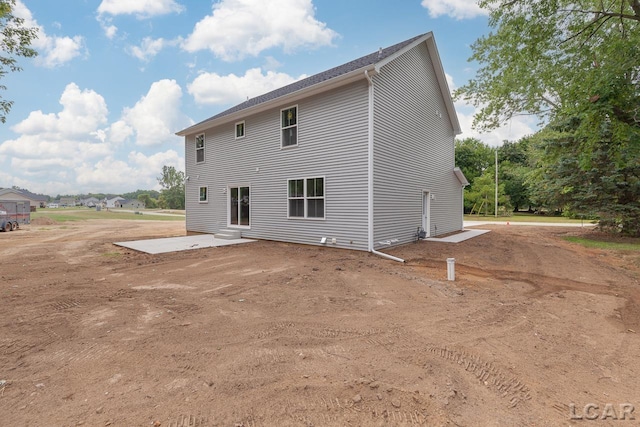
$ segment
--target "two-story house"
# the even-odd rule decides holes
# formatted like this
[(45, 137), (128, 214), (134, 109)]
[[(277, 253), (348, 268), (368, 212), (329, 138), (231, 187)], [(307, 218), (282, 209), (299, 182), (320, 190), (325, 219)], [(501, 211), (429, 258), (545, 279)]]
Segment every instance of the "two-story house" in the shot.
[(415, 241), (418, 228), (422, 227), (428, 237), (463, 229), (463, 186), (466, 180), (454, 163), (454, 137), (461, 131), (432, 32), (427, 33), (246, 101), (177, 133), (185, 138), (186, 178), (186, 227), (188, 232), (219, 233), (229, 229), (238, 230), (243, 237), (373, 251), (393, 245)]

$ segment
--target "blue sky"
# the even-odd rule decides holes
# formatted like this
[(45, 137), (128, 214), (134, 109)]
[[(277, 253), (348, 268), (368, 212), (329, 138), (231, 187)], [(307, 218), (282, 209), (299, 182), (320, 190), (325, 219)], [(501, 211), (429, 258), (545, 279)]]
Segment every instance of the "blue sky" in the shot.
[[(20, 59), (23, 72), (6, 75), (1, 83), (9, 88), (0, 95), (15, 102), (5, 124), (0, 124), (0, 187), (18, 186), (43, 194), (123, 193), (140, 189), (159, 189), (156, 178), (165, 164), (184, 170), (184, 140), (173, 133), (246, 99), (429, 31), (433, 31), (451, 90), (462, 85), (475, 74), (475, 65), (468, 62), (472, 42), (489, 31), (486, 15), (472, 0), (343, 0), (63, 0), (16, 0), (15, 14), (40, 31), (34, 46), (40, 54), (36, 59)], [(455, 103), (465, 137), (474, 135), (493, 146), (506, 139), (514, 140), (535, 130), (535, 123), (525, 118), (516, 120), (489, 134), (480, 135), (471, 130), (473, 107)]]

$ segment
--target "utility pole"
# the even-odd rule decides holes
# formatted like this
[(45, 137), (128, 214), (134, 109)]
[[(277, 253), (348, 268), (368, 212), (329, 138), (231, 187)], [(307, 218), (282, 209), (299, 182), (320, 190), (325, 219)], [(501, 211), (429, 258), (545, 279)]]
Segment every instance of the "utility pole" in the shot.
[(497, 219), (498, 213), (498, 148), (496, 145), (495, 154), (495, 208), (494, 217), (496, 217)]

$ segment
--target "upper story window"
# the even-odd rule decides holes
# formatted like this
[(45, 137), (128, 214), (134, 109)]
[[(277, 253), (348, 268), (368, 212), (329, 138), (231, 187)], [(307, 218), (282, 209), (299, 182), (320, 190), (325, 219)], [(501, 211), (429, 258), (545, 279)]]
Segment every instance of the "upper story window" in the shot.
[(235, 124), (235, 139), (239, 139), (244, 138), (245, 134), (245, 121), (243, 121)]
[(203, 134), (198, 134), (200, 135), (196, 135), (195, 139), (196, 157), (196, 163), (201, 163), (205, 161), (205, 135)]
[(282, 137), (281, 146), (283, 147), (296, 146), (298, 142), (297, 141), (297, 122), (297, 106), (293, 106), (286, 109), (281, 110), (281, 121)]
[(296, 179), (292, 179), (288, 180), (288, 218), (308, 218), (325, 219), (325, 198), (324, 177), (316, 177), (318, 178)]

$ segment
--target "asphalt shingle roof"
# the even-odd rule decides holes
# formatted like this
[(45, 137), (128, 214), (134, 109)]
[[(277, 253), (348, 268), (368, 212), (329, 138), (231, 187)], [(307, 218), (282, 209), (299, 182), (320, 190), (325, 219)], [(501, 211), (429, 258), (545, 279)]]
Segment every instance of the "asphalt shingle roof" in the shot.
[(190, 127), (191, 128), (196, 127), (205, 123), (243, 110), (284, 96), (351, 72), (377, 63), (385, 59), (399, 51), (416, 40), (424, 36), (425, 34), (420, 35), (391, 46), (359, 58), (344, 64), (295, 82), (259, 96), (250, 99), (213, 116)]

